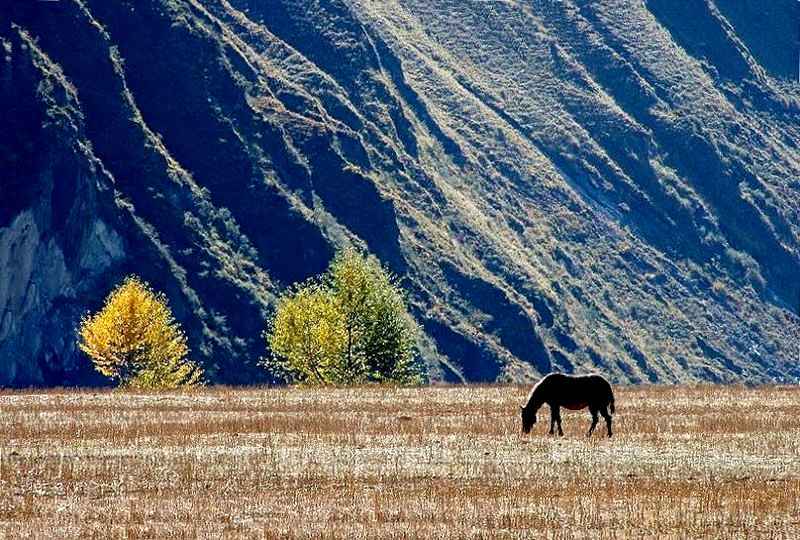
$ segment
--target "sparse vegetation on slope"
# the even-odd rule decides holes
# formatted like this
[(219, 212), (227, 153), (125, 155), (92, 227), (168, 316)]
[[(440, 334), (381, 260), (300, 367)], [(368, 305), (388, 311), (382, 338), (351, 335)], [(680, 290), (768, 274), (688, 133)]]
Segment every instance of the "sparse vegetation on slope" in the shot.
[[(553, 370), (595, 369), (621, 381), (772, 380), (800, 377), (796, 348), (800, 286), (800, 99), (784, 56), (794, 58), (799, 4), (793, 0), (691, 3), (650, 0), (465, 2), (461, 0), (211, 0), (12, 2), (0, 14), (0, 100), (15, 105), (10, 128), (0, 136), (14, 194), (0, 205), (0, 256), (34, 261), (0, 274), (0, 313), (12, 313), (0, 326), (0, 383), (21, 385), (81, 377), (70, 334), (81, 311), (98, 306), (110, 284), (133, 271), (166, 292), (211, 380), (241, 384), (266, 377), (256, 361), (264, 349), (259, 334), (282, 289), (323, 271), (337, 249), (353, 246), (367, 250), (407, 283), (411, 308), (425, 332), (422, 349), (431, 378), (450, 380), (523, 380)], [(64, 339), (44, 342), (38, 338), (45, 323)]]

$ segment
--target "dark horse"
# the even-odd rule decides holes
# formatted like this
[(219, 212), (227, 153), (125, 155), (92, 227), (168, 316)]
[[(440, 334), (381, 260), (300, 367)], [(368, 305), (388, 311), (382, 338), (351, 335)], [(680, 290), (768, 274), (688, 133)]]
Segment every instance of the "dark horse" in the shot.
[(547, 403), (551, 411), (550, 435), (554, 434), (554, 425), (558, 424), (558, 435), (562, 436), (563, 432), (561, 424), (560, 407), (564, 407), (571, 410), (578, 410), (588, 407), (593, 420), (586, 436), (591, 436), (598, 422), (598, 413), (604, 417), (606, 423), (608, 436), (612, 437), (612, 420), (610, 413), (614, 413), (614, 396), (609, 382), (600, 375), (588, 375), (574, 376), (557, 373), (553, 373), (546, 376), (537, 383), (530, 393), (526, 405), (521, 408), (522, 429), (523, 433), (529, 433), (532, 427), (536, 422), (536, 413), (543, 404)]

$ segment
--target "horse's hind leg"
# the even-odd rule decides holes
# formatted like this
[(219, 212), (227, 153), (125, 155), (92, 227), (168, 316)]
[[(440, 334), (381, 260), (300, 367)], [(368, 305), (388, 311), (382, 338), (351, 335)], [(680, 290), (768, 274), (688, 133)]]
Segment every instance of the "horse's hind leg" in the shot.
[(551, 406), (551, 422), (549, 434), (552, 435), (554, 434), (554, 428), (557, 423), (558, 429), (558, 435), (563, 437), (563, 432), (561, 424), (560, 409), (558, 406)]
[(597, 410), (592, 408), (590, 412), (592, 416), (592, 423), (587, 433), (587, 437), (591, 436), (596, 427), (596, 426), (598, 422), (598, 412)]
[(608, 437), (612, 437), (612, 418), (610, 414), (608, 412), (606, 407), (605, 407), (600, 411), (604, 418), (606, 423), (607, 429), (607, 433)]

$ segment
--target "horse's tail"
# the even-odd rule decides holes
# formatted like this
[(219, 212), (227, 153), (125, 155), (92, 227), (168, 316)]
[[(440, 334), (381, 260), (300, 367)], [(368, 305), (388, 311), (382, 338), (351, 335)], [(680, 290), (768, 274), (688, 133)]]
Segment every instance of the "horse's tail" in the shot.
[(614, 414), (615, 412), (615, 404), (613, 392), (611, 394), (610, 406), (610, 410), (611, 414)]

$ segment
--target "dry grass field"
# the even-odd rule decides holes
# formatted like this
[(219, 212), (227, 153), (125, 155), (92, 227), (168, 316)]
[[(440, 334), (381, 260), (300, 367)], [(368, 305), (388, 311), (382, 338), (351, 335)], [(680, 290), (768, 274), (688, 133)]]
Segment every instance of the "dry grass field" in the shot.
[(564, 413), (565, 438), (546, 436), (548, 413), (544, 409), (532, 436), (520, 436), (517, 410), (528, 389), (511, 386), (486, 387), (366, 388), (326, 390), (302, 389), (206, 389), (191, 393), (61, 392), (0, 394), (0, 538), (80, 538), (511, 538), (534, 537), (567, 538), (797, 538), (800, 527), (800, 388), (663, 387), (617, 389), (617, 410), (614, 439), (605, 439), (601, 428), (591, 440), (582, 436), (590, 421), (587, 411)]

